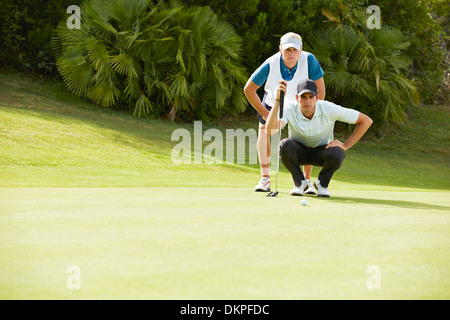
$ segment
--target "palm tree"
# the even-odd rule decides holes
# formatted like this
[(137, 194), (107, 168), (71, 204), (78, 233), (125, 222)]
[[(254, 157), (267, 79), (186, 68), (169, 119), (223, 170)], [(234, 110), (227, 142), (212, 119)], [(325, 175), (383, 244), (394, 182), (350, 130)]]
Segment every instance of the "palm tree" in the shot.
[(338, 13), (324, 11), (324, 15), (336, 25), (318, 32), (310, 39), (312, 51), (320, 62), (325, 71), (325, 80), (336, 96), (336, 100), (349, 106), (362, 109), (375, 117), (380, 113), (378, 108), (384, 108), (383, 119), (395, 123), (400, 123), (406, 119), (405, 109), (409, 104), (419, 104), (419, 97), (417, 89), (411, 80), (405, 76), (412, 61), (403, 51), (408, 48), (409, 43), (397, 29), (385, 25), (379, 30), (365, 28), (367, 17), (363, 9), (350, 10), (342, 4)]
[(241, 44), (241, 39), (236, 34), (232, 26), (227, 23), (218, 20), (216, 14), (208, 7), (190, 7), (183, 10), (177, 17), (177, 23), (183, 30), (172, 29), (172, 36), (177, 39), (173, 49), (176, 55), (177, 72), (170, 75), (169, 80), (172, 105), (168, 116), (172, 119), (179, 110), (192, 116), (189, 116), (207, 120), (221, 115), (225, 109), (228, 113), (245, 111), (246, 102), (242, 89), (247, 77), (245, 68), (238, 62)]
[[(86, 96), (97, 104), (107, 107), (116, 106), (132, 109), (135, 116), (144, 117), (151, 113), (157, 116), (165, 115), (173, 122), (178, 110), (183, 111), (191, 120), (196, 116), (206, 119), (217, 117), (226, 112), (242, 112), (247, 104), (241, 91), (246, 79), (245, 69), (239, 64), (240, 39), (230, 25), (219, 21), (211, 9), (203, 7), (186, 7), (175, 1), (168, 3), (161, 0), (155, 4), (150, 0), (92, 0), (84, 2), (81, 9), (82, 15), (81, 29), (68, 30), (65, 19), (58, 25), (56, 35), (53, 40), (53, 47), (58, 69), (69, 90), (81, 96)], [(209, 88), (214, 85), (215, 90), (213, 94)]]

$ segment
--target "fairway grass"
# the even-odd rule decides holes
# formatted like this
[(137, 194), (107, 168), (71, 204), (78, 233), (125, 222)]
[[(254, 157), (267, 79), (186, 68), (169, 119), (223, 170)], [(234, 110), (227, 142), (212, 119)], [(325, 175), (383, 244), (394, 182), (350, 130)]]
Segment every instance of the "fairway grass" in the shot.
[[(0, 75), (0, 299), (367, 299), (450, 299), (450, 140), (448, 130), (450, 115), (449, 106), (430, 106), (413, 108), (409, 113), (411, 121), (378, 137), (369, 137), (348, 151), (343, 165), (330, 183), (331, 199), (323, 199), (315, 196), (291, 197), (292, 178), (282, 165), (278, 183), (279, 196), (274, 199), (253, 191), (260, 177), (259, 166), (252, 164), (175, 164), (170, 157), (176, 142), (171, 141), (172, 132), (180, 128), (193, 132), (193, 124), (170, 123), (154, 119), (137, 119), (129, 115), (98, 107), (69, 94), (55, 81), (34, 81), (19, 75)], [(227, 127), (203, 123), (203, 131), (216, 127), (224, 133)], [(243, 120), (243, 130), (257, 127), (256, 121), (250, 126)], [(232, 128), (240, 128), (241, 121), (233, 121)], [(312, 176), (316, 177), (320, 169), (315, 167)], [(307, 207), (300, 204), (302, 198), (308, 201)]]
[[(244, 188), (0, 188), (2, 203), (0, 210), (1, 239), (0, 298), (5, 299), (386, 299), (448, 299), (450, 290), (449, 250), (450, 206), (449, 192), (420, 192), (404, 189), (387, 192), (365, 185), (357, 192), (353, 186), (343, 184), (329, 200), (314, 196), (290, 197), (287, 189), (280, 189), (279, 197), (269, 198)], [(71, 290), (67, 286), (69, 266), (79, 266), (81, 288)], [(372, 274), (367, 272), (372, 265), (379, 269), (379, 289), (370, 286)], [(307, 199), (308, 206), (300, 206), (301, 199)]]

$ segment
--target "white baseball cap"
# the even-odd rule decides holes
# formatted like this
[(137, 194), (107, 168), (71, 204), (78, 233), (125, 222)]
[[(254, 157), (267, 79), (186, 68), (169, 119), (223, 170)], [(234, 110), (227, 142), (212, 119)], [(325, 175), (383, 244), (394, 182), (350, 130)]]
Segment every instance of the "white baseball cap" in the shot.
[(291, 47), (292, 47), (298, 50), (302, 47), (302, 40), (301, 36), (295, 33), (290, 32), (282, 36), (280, 40), (280, 45), (283, 51), (284, 50), (285, 50)]

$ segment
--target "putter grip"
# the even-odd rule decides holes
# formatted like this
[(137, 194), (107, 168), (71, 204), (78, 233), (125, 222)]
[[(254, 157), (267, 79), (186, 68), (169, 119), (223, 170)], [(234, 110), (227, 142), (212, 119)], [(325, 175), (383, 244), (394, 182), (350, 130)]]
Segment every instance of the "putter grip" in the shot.
[(281, 91), (280, 94), (280, 99), (279, 114), (279, 118), (282, 119), (283, 115), (284, 99), (284, 91)]

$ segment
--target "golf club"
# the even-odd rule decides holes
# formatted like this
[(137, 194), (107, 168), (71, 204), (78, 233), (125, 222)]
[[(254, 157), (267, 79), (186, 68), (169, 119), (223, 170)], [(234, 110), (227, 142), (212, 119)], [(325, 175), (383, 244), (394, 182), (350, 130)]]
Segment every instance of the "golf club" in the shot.
[[(281, 120), (283, 116), (284, 96), (284, 91), (280, 91), (280, 97), (279, 116), (279, 143), (281, 140)], [(269, 197), (276, 197), (278, 194), (277, 188), (278, 186), (278, 176), (279, 170), (280, 148), (278, 144), (277, 151), (277, 169), (276, 178), (275, 191), (271, 192), (266, 196)]]

